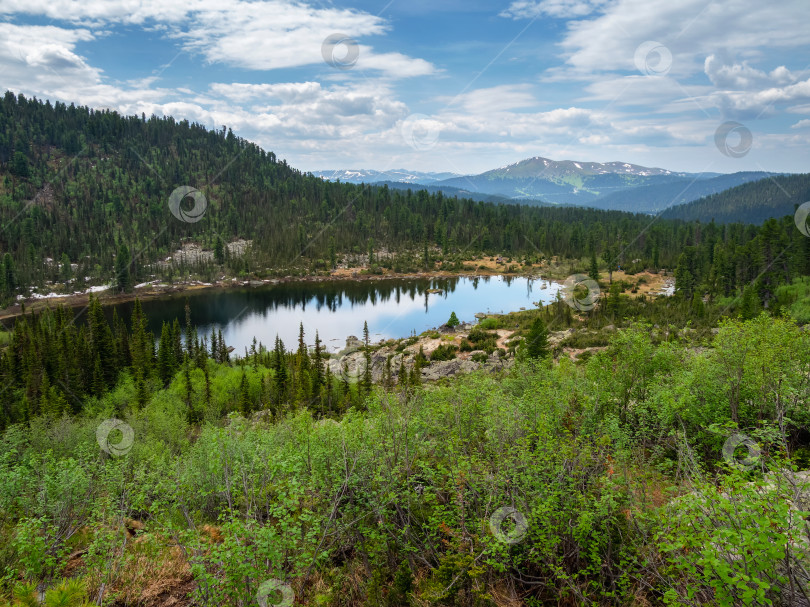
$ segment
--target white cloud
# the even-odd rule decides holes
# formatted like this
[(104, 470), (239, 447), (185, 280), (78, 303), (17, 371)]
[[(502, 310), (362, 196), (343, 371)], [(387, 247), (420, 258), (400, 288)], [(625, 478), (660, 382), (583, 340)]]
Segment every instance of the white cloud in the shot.
[(810, 119), (804, 119), (799, 121), (791, 126), (792, 129), (809, 128), (810, 128)]
[(566, 19), (586, 16), (605, 5), (607, 0), (519, 0), (511, 3), (507, 9), (500, 13), (500, 16), (516, 19), (530, 19), (545, 15), (553, 17)]
[[(328, 7), (322, 8), (291, 0), (191, 0), (187, 2), (171, 2), (156, 0), (5, 0), (0, 6), (0, 14), (13, 15), (24, 14), (48, 17), (55, 20), (100, 26), (106, 24), (139, 24), (154, 23), (169, 36), (179, 40), (185, 50), (200, 54), (210, 63), (220, 63), (252, 70), (266, 70), (324, 64), (321, 48), (327, 36), (340, 32), (354, 39), (386, 33), (390, 28), (384, 18), (360, 11)], [(393, 78), (429, 75), (437, 70), (427, 61), (398, 53), (376, 53), (371, 46), (361, 46), (357, 69), (378, 70)]]
[(439, 99), (451, 105), (458, 106), (470, 113), (488, 113), (523, 108), (536, 107), (537, 101), (531, 90), (532, 86), (527, 84), (513, 85), (509, 84), (487, 88), (477, 89), (453, 98), (446, 97)]
[(714, 85), (721, 88), (732, 89), (753, 89), (765, 86), (784, 85), (795, 82), (796, 78), (785, 66), (780, 66), (767, 73), (753, 67), (746, 61), (729, 65), (725, 63), (716, 55), (712, 54), (705, 59), (704, 71)]
[(570, 22), (568, 32), (561, 44), (572, 75), (615, 70), (635, 71), (634, 52), (639, 45), (648, 40), (658, 41), (669, 49), (673, 57), (671, 73), (678, 75), (692, 74), (703, 67), (705, 57), (722, 49), (788, 48), (806, 45), (807, 0), (784, 0), (777, 10), (756, 0), (724, 0), (713, 2), (702, 0), (619, 0), (605, 6), (602, 13), (593, 18)]
[(165, 95), (165, 91), (151, 88), (151, 82), (147, 80), (119, 83), (113, 85), (106, 83), (102, 70), (89, 65), (85, 58), (76, 53), (75, 46), (80, 42), (87, 42), (95, 39), (95, 35), (86, 29), (66, 29), (54, 26), (19, 25), (8, 23), (0, 23), (0, 59), (0, 63), (3, 67), (3, 87), (26, 94), (84, 104), (99, 108), (118, 108), (124, 105), (131, 106), (157, 99)]
[(730, 116), (754, 116), (765, 115), (773, 112), (778, 104), (794, 102), (805, 102), (810, 101), (810, 79), (783, 87), (773, 87), (755, 92), (747, 91), (720, 91), (711, 95), (712, 102)]
[(393, 92), (385, 83), (377, 82), (356, 86), (339, 86), (325, 87), (316, 82), (256, 85), (240, 83), (215, 83), (211, 85), (214, 100), (209, 104), (217, 108), (217, 99), (226, 100), (221, 106), (232, 110), (229, 124), (248, 137), (285, 137), (295, 146), (298, 138), (320, 140), (322, 147), (334, 146), (334, 139), (351, 140), (370, 132), (388, 129), (399, 119), (408, 114), (406, 105), (395, 99)]

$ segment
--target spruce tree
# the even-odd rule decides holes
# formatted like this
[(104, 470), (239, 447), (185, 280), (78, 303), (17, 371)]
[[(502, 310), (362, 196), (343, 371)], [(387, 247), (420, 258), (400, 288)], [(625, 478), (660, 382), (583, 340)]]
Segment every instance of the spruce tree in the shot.
[(548, 335), (548, 331), (542, 317), (538, 316), (533, 322), (526, 337), (525, 343), (527, 355), (531, 358), (539, 359), (547, 356), (549, 352)]
[(595, 250), (592, 249), (591, 254), (591, 259), (590, 263), (589, 276), (592, 280), (597, 281), (599, 280), (599, 272), (597, 259), (596, 255)]

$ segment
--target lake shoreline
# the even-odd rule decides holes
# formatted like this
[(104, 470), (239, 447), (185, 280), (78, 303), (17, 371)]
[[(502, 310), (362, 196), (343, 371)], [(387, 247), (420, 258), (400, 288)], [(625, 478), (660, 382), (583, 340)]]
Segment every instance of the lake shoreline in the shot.
[[(131, 302), (137, 299), (144, 301), (177, 296), (184, 294), (227, 290), (241, 288), (260, 288), (266, 286), (296, 282), (304, 283), (335, 282), (351, 282), (406, 279), (463, 278), (522, 277), (542, 280), (536, 268), (534, 272), (505, 272), (501, 271), (487, 272), (478, 271), (454, 272), (438, 270), (429, 272), (406, 273), (366, 274), (357, 272), (295, 277), (291, 276), (269, 279), (222, 280), (211, 283), (204, 283), (197, 281), (179, 282), (164, 286), (150, 285), (129, 293), (111, 293), (103, 291), (95, 292), (104, 306)], [(89, 304), (91, 293), (77, 293), (70, 295), (33, 298), (24, 299), (19, 302), (0, 311), (0, 321), (13, 319), (25, 313), (39, 311), (61, 305), (76, 309)], [(550, 278), (545, 278), (549, 282), (560, 282)]]

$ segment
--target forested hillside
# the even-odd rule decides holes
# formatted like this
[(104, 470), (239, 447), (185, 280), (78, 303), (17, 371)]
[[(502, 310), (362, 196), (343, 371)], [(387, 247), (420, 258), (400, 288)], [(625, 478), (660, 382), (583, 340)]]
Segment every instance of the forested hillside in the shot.
[(713, 220), (719, 223), (730, 223), (741, 222), (755, 224), (761, 224), (769, 218), (778, 218), (794, 213), (796, 207), (810, 200), (810, 174), (774, 176), (738, 186), (685, 204), (672, 207), (663, 213), (663, 217), (692, 221), (698, 219), (706, 221)]
[[(647, 215), (577, 209), (493, 204), (446, 197), (441, 194), (328, 182), (292, 169), (282, 160), (226, 130), (216, 132), (170, 118), (123, 116), (110, 112), (25, 99), (8, 92), (0, 103), (0, 250), (4, 254), (0, 291), (6, 303), (24, 287), (63, 284), (71, 289), (112, 282), (123, 292), (150, 278), (169, 280), (193, 271), (206, 279), (219, 274), (266, 276), (279, 273), (327, 271), (343, 253), (388, 250), (387, 266), (400, 269), (461, 268), (460, 262), (476, 253), (575, 258), (591, 254), (614, 265), (673, 268), (685, 246), (703, 242), (704, 228), (693, 222), (651, 220)], [(184, 222), (173, 216), (168, 205), (171, 194), (180, 186), (196, 187), (208, 201), (200, 221)], [(756, 230), (737, 226), (710, 233), (709, 238), (726, 248), (726, 258), (736, 264), (738, 249), (756, 237)], [(190, 240), (217, 253), (210, 259), (180, 266), (156, 263)], [(252, 240), (252, 245), (242, 257), (224, 255), (222, 244), (237, 238)]]
[[(667, 208), (683, 204), (737, 187), (748, 182), (766, 179), (769, 173), (761, 172), (740, 172), (731, 174), (699, 179), (695, 176), (673, 182), (639, 187), (606, 195), (587, 204), (593, 208), (622, 210), (636, 212), (658, 213)], [(689, 216), (689, 220), (710, 221), (713, 216), (713, 207), (701, 209), (702, 213), (696, 213)], [(731, 214), (731, 221), (749, 222), (744, 216), (736, 216)]]

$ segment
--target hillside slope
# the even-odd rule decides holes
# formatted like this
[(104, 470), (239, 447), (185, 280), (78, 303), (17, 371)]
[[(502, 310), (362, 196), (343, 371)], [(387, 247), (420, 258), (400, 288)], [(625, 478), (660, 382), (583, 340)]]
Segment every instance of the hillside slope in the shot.
[[(587, 238), (600, 251), (604, 243), (627, 240), (630, 258), (651, 259), (649, 242), (630, 238), (644, 231), (648, 217), (614, 212), (478, 202), (435, 193), (329, 182), (293, 169), (283, 160), (226, 130), (210, 131), (199, 125), (169, 118), (121, 116), (114, 112), (30, 100), (9, 92), (0, 101), (0, 225), (0, 251), (4, 256), (0, 282), (0, 299), (6, 302), (32, 285), (47, 289), (60, 285), (71, 290), (113, 281), (120, 291), (151, 279), (171, 281), (196, 271), (197, 278), (208, 281), (223, 274), (249, 276), (285, 275), (328, 271), (337, 255), (349, 252), (362, 253), (375, 246), (396, 254), (401, 267), (427, 269), (441, 259), (423, 250), (438, 248), (454, 265), (479, 252), (533, 255), (581, 255)], [(651, 235), (658, 245), (660, 263), (669, 266), (678, 258), (683, 225), (659, 223)], [(200, 262), (163, 262), (188, 241), (220, 254)], [(222, 244), (241, 238), (253, 243), (244, 255), (230, 257)], [(183, 193), (196, 195), (197, 209)]]
[(638, 187), (617, 192), (599, 198), (588, 204), (594, 208), (655, 213), (672, 206), (683, 204), (750, 182), (766, 178), (770, 174), (762, 172), (739, 172), (733, 174), (716, 176), (707, 179), (694, 177), (666, 183)]
[(662, 216), (666, 218), (691, 221), (700, 220), (705, 222), (713, 220), (719, 223), (743, 222), (762, 225), (769, 218), (777, 218), (793, 214), (796, 206), (810, 200), (810, 173), (796, 175), (776, 176), (748, 183), (681, 205), (670, 208)]

